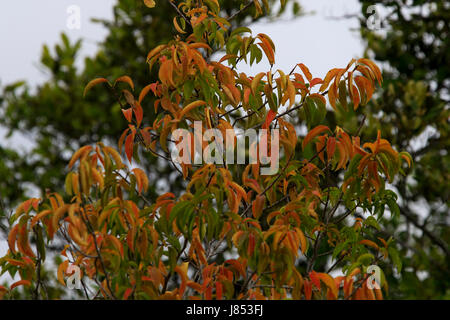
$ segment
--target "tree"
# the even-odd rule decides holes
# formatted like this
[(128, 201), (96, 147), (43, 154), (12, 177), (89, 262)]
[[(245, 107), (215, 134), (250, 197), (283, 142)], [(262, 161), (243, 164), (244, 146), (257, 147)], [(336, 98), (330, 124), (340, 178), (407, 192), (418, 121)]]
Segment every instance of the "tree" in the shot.
[[(450, 181), (449, 176), (450, 158), (448, 153), (449, 147), (449, 91), (450, 75), (448, 65), (449, 57), (449, 28), (448, 21), (450, 14), (448, 3), (444, 1), (384, 1), (361, 1), (362, 5), (361, 34), (367, 45), (367, 55), (386, 65), (383, 72), (384, 84), (377, 96), (366, 107), (370, 114), (365, 131), (369, 133), (380, 129), (395, 148), (409, 151), (415, 159), (414, 171), (407, 179), (397, 179), (394, 184), (400, 199), (399, 204), (400, 217), (391, 223), (384, 222), (386, 234), (394, 235), (401, 250), (403, 266), (400, 277), (388, 272), (386, 274), (391, 285), (391, 293), (394, 298), (448, 299), (450, 250), (449, 226), (448, 222)], [(379, 12), (383, 12), (381, 30), (370, 30), (367, 25), (367, 18), (375, 12), (368, 7), (375, 4)]]
[[(20, 275), (22, 279), (0, 290), (8, 298), (18, 286), (38, 297), (48, 297), (41, 280), (39, 268), (45, 260), (46, 244), (54, 241), (56, 233), (62, 235), (65, 241), (58, 270), (58, 279), (62, 286), (73, 270), (79, 270), (84, 279), (80, 283), (86, 298), (101, 297), (107, 299), (232, 299), (312, 299), (381, 299), (388, 288), (382, 269), (391, 260), (400, 271), (401, 263), (392, 239), (383, 239), (378, 233), (386, 205), (394, 213), (398, 211), (396, 194), (385, 186), (413, 162), (409, 153), (395, 151), (379, 130), (374, 141), (361, 144), (359, 135), (367, 116), (361, 114), (382, 79), (380, 69), (369, 59), (352, 59), (346, 67), (331, 69), (323, 79), (312, 76), (305, 64), (299, 63), (288, 72), (273, 70), (275, 45), (267, 34), (253, 34), (248, 27), (236, 27), (230, 22), (251, 6), (258, 17), (268, 11), (268, 1), (251, 1), (230, 16), (224, 14), (216, 0), (171, 2), (177, 15), (172, 21), (178, 33), (177, 37), (150, 49), (146, 61), (151, 70), (157, 69), (158, 79), (137, 91), (132, 77), (126, 75), (96, 78), (88, 82), (82, 94), (87, 97), (97, 94), (99, 86), (104, 86), (116, 100), (127, 124), (118, 141), (118, 150), (102, 142), (84, 145), (74, 153), (68, 164), (70, 170), (65, 179), (65, 196), (49, 191), (43, 198), (31, 198), (19, 205), (10, 220), (12, 227), (8, 236), (9, 252), (0, 261), (2, 271)], [(160, 194), (153, 202), (146, 197), (151, 181), (142, 168), (140, 159), (151, 156), (165, 160), (183, 181), (184, 192)], [(270, 62), (270, 70), (251, 76), (238, 72), (238, 63), (258, 63), (264, 58)], [(355, 131), (341, 125), (358, 115), (363, 115)], [(144, 116), (149, 111), (157, 115), (152, 123), (146, 123)], [(296, 133), (302, 125), (308, 132), (302, 140)], [(161, 1), (144, 0), (147, 7), (157, 7)], [(338, 123), (332, 127), (327, 124), (331, 113)], [(143, 103), (152, 95), (154, 99), (150, 108)], [(343, 273), (339, 277), (329, 274), (337, 268)], [(237, 137), (242, 129), (250, 141)], [(253, 129), (259, 129), (261, 134), (252, 140)], [(224, 55), (216, 59), (212, 53), (224, 51)], [(196, 151), (204, 160), (197, 163)], [(36, 239), (34, 249), (29, 239)], [(121, 156), (123, 149), (126, 157), (125, 163)]]
[[(1, 110), (0, 125), (7, 129), (10, 136), (19, 133), (29, 138), (34, 145), (30, 151), (18, 151), (12, 148), (0, 148), (0, 154), (3, 160), (0, 166), (0, 194), (3, 208), (0, 215), (3, 219), (11, 209), (37, 189), (41, 194), (45, 194), (45, 189), (62, 190), (64, 183), (62, 172), (67, 172), (67, 163), (71, 154), (81, 146), (102, 140), (113, 142), (122, 130), (122, 116), (120, 108), (115, 99), (109, 92), (99, 90), (96, 95), (82, 96), (84, 86), (90, 79), (103, 76), (119, 77), (125, 69), (132, 75), (137, 90), (142, 89), (148, 82), (157, 77), (156, 72), (148, 73), (143, 66), (147, 49), (172, 38), (176, 30), (171, 22), (176, 14), (169, 1), (163, 1), (155, 8), (147, 10), (141, 1), (129, 0), (119, 0), (114, 7), (113, 21), (98, 20), (109, 32), (105, 40), (101, 43), (99, 52), (93, 57), (84, 59), (84, 69), (78, 70), (74, 64), (82, 44), (80, 40), (71, 44), (66, 34), (61, 34), (61, 42), (51, 50), (48, 46), (44, 46), (40, 60), (43, 68), (49, 75), (49, 80), (34, 90), (30, 89), (24, 81), (6, 85), (0, 95), (0, 106)], [(143, 169), (152, 168), (152, 178), (168, 179), (171, 169), (164, 163), (155, 163), (153, 159), (143, 159)], [(245, 10), (231, 21), (233, 27), (248, 25), (260, 18), (254, 16), (254, 8), (247, 6)], [(232, 0), (220, 1), (222, 12), (229, 17), (237, 10)], [(277, 10), (270, 10), (265, 17), (269, 20), (284, 12), (285, 6)], [(149, 124), (154, 121), (155, 114), (150, 109), (145, 115), (145, 119)], [(2, 230), (7, 230), (7, 223), (0, 218)], [(151, 185), (152, 198), (157, 196), (155, 186)], [(298, 5), (293, 5), (294, 12), (297, 16), (300, 12)], [(174, 191), (179, 187), (172, 184)], [(107, 112), (102, 108), (109, 108)]]

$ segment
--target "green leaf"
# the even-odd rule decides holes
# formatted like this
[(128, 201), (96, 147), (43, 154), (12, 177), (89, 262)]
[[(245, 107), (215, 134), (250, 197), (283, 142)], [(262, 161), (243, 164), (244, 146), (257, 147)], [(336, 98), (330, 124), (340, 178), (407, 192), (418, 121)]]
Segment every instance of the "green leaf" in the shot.
[(402, 266), (402, 262), (399, 256), (397, 249), (394, 247), (389, 247), (388, 249), (389, 255), (399, 274), (401, 272)]

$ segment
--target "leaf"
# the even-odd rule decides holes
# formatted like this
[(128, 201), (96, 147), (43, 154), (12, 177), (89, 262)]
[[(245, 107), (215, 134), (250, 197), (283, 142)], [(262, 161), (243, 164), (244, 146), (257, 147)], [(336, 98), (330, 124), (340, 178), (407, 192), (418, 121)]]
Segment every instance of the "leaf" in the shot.
[(180, 277), (181, 283), (179, 289), (179, 294), (182, 296), (184, 293), (188, 279), (188, 272), (189, 262), (185, 262), (180, 266), (176, 266), (174, 270), (176, 272), (177, 272)]
[(155, 7), (156, 4), (154, 0), (144, 0), (144, 4), (149, 8), (151, 8)]
[(150, 51), (147, 57), (147, 63), (155, 56), (159, 53), (168, 46), (164, 44), (161, 45), (159, 45)]
[(302, 145), (303, 151), (308, 144), (308, 143), (318, 135), (323, 132), (328, 130), (330, 133), (331, 131), (328, 127), (323, 125), (320, 125), (316, 127), (308, 132), (308, 133), (305, 137), (302, 143)]
[(127, 288), (124, 293), (123, 298), (123, 300), (128, 300), (129, 296), (132, 294), (133, 290), (133, 288)]
[(22, 280), (15, 282), (10, 286), (10, 290), (12, 290), (17, 287), (22, 285), (26, 286), (30, 286), (31, 284), (32, 283), (28, 280)]
[(93, 87), (101, 83), (107, 83), (111, 86), (108, 81), (107, 79), (103, 78), (96, 78), (98, 79), (91, 80), (86, 86), (83, 93), (83, 97), (85, 97), (88, 91)]
[(399, 256), (398, 252), (394, 247), (390, 247), (388, 250), (390, 258), (396, 267), (399, 274), (400, 273), (402, 268), (402, 261)]
[(59, 222), (60, 220), (64, 215), (67, 211), (69, 206), (66, 204), (55, 210), (55, 211), (53, 214), (52, 219), (52, 223), (54, 230), (57, 230), (59, 227)]
[(200, 107), (198, 106), (206, 105), (206, 102), (202, 100), (200, 100), (192, 102), (185, 107), (181, 112), (178, 117), (178, 119), (182, 119), (186, 114), (195, 108)]
[(154, 88), (154, 84), (150, 84), (146, 86), (141, 90), (141, 91), (139, 95), (138, 102), (141, 103), (142, 103), (143, 100), (148, 93), (148, 92)]
[(161, 65), (159, 71), (159, 78), (163, 84), (168, 85), (166, 86), (171, 86), (175, 87), (175, 84), (173, 80), (173, 64), (172, 60), (165, 60)]
[(334, 137), (330, 137), (327, 142), (327, 155), (328, 161), (332, 161), (330, 160), (333, 158), (336, 148), (336, 139)]
[(330, 289), (333, 294), (334, 298), (337, 299), (338, 295), (338, 288), (334, 280), (329, 274), (325, 273), (319, 273), (318, 272), (317, 277), (324, 282), (326, 286)]
[(15, 246), (17, 238), (17, 234), (19, 230), (19, 226), (17, 223), (11, 230), (9, 233), (8, 238), (8, 244), (10, 249), (13, 254), (17, 253), (16, 252)]
[(368, 225), (373, 227), (379, 231), (381, 230), (381, 228), (375, 218), (371, 216), (369, 216), (365, 221), (364, 223)]
[(327, 89), (329, 84), (334, 77), (336, 77), (336, 75), (344, 69), (334, 68), (327, 72), (327, 75), (326, 75), (320, 88), (319, 89), (320, 92), (322, 92), (326, 89)]
[(129, 109), (121, 109), (121, 110), (125, 117), (128, 122), (130, 123), (132, 122), (132, 118), (133, 110), (132, 108), (127, 108)]
[(117, 82), (124, 82), (128, 84), (134, 92), (134, 84), (132, 80), (129, 76), (123, 75), (125, 76), (122, 76), (116, 79), (114, 83), (114, 87), (116, 86)]
[(298, 64), (298, 65), (306, 77), (308, 81), (309, 82), (311, 83), (312, 77), (312, 76), (308, 68), (302, 63)]
[(358, 243), (369, 246), (377, 250), (378, 252), (379, 250), (379, 246), (377, 244), (370, 240), (365, 239), (363, 240), (362, 240)]
[(84, 146), (77, 150), (73, 155), (68, 165), (68, 168), (71, 169), (75, 162), (80, 158), (82, 158), (88, 153), (92, 150), (92, 146), (91, 146), (87, 145), (89, 146)]
[(138, 168), (136, 168), (132, 170), (136, 178), (139, 194), (141, 194), (142, 190), (145, 192), (147, 191), (149, 182), (147, 176), (142, 169)]
[(250, 28), (246, 27), (239, 27), (235, 28), (232, 32), (231, 31), (230, 38), (234, 36), (235, 35), (243, 33), (249, 33), (251, 34), (252, 32)]
[(130, 163), (133, 156), (134, 135), (135, 134), (131, 134), (127, 136), (125, 143), (125, 151), (128, 159)]

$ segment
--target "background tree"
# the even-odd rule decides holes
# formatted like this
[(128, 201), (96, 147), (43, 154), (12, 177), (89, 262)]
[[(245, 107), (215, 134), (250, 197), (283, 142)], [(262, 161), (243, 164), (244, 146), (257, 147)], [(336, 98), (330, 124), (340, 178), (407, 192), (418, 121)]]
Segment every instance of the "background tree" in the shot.
[[(400, 197), (400, 216), (389, 223), (383, 223), (386, 227), (385, 232), (395, 237), (402, 249), (401, 254), (404, 266), (399, 277), (391, 272), (386, 274), (391, 284), (392, 297), (397, 298), (446, 299), (450, 298), (450, 253), (449, 249), (450, 243), (449, 205), (450, 187), (449, 123), (450, 115), (450, 71), (449, 67), (450, 55), (449, 31), (450, 7), (448, 1), (411, 1), (384, 0), (380, 1), (361, 1), (362, 7), (361, 34), (367, 46), (367, 55), (382, 63), (384, 83), (382, 88), (368, 105), (369, 115), (364, 133), (373, 135), (377, 130), (381, 130), (396, 148), (410, 152), (415, 161), (413, 173), (409, 177), (394, 181), (394, 185)], [(375, 12), (368, 7), (375, 4), (382, 22), (380, 31), (368, 29), (367, 19)]]
[[(393, 263), (400, 272), (402, 264), (392, 240), (379, 237), (386, 205), (394, 215), (398, 210), (395, 193), (386, 187), (412, 163), (409, 153), (395, 151), (378, 131), (373, 139), (361, 141), (360, 134), (366, 119), (364, 107), (382, 81), (381, 70), (369, 59), (351, 59), (347, 66), (330, 70), (323, 79), (313, 76), (303, 63), (296, 64), (290, 71), (273, 70), (275, 45), (267, 34), (253, 35), (249, 28), (235, 28), (230, 22), (248, 7), (243, 5), (234, 15), (225, 15), (216, 0), (171, 3), (178, 16), (172, 21), (178, 34), (175, 38), (153, 47), (147, 55), (146, 64), (158, 70), (156, 81), (148, 83), (139, 92), (130, 76), (93, 79), (86, 85), (83, 96), (96, 94), (93, 88), (102, 85), (109, 89), (128, 124), (118, 140), (118, 151), (102, 142), (83, 146), (74, 153), (68, 165), (71, 170), (65, 177), (65, 198), (57, 192), (48, 192), (41, 198), (29, 199), (19, 205), (9, 220), (8, 252), (0, 261), (2, 271), (20, 275), (21, 280), (0, 289), (3, 296), (10, 297), (18, 286), (37, 297), (50, 298), (41, 279), (40, 267), (45, 261), (46, 243), (54, 243), (56, 233), (62, 236), (64, 245), (58, 269), (58, 281), (64, 286), (69, 264), (81, 269), (87, 282), (82, 282), (85, 298), (133, 299), (283, 299), (291, 297), (295, 299), (380, 299), (389, 288), (381, 269)], [(192, 129), (198, 122), (202, 129), (221, 133), (228, 143), (236, 141), (237, 130), (262, 129), (261, 139), (247, 145), (245, 154), (255, 156), (254, 144), (260, 149), (268, 144), (271, 164), (279, 163), (280, 167), (270, 174), (261, 169), (267, 157), (259, 153), (256, 163), (237, 164), (219, 151), (220, 138), (216, 135), (210, 143), (195, 131), (179, 137), (169, 135), (181, 129)], [(138, 166), (144, 156), (153, 156), (169, 163), (180, 180), (184, 178), (183, 192), (161, 194), (155, 199), (147, 198), (150, 176)], [(263, 58), (269, 61), (270, 69), (255, 75), (246, 75), (237, 69), (237, 62), (259, 63)], [(220, 157), (217, 163), (191, 164), (193, 153), (186, 142), (200, 140), (200, 154)], [(368, 281), (372, 265), (381, 265), (378, 287), (372, 288)], [(269, 6), (269, 2), (256, 0), (248, 3), (258, 17)], [(170, 157), (168, 144), (187, 158), (177, 166)], [(158, 116), (148, 124), (143, 115), (151, 110)], [(153, 105), (144, 105), (147, 96), (154, 96)], [(303, 126), (308, 133), (301, 139), (297, 133)], [(123, 148), (130, 167), (120, 157)], [(146, 6), (155, 7), (155, 1), (145, 0)], [(337, 270), (343, 275), (330, 275)], [(220, 50), (223, 56), (213, 57)]]

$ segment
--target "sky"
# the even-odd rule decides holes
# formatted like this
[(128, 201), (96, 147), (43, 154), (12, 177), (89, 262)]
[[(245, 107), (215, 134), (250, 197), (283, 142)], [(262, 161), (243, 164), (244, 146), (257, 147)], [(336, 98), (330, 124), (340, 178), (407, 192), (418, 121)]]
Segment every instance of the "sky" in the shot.
[[(47, 44), (51, 48), (60, 41), (60, 32), (65, 32), (72, 42), (83, 38), (83, 47), (77, 63), (81, 67), (84, 57), (93, 55), (97, 49), (97, 44), (106, 36), (106, 30), (101, 25), (90, 22), (91, 18), (112, 19), (112, 10), (115, 0), (21, 0), (8, 1), (2, 0), (0, 4), (0, 39), (2, 46), (0, 53), (0, 87), (16, 81), (26, 80), (32, 88), (45, 81), (47, 76), (39, 65), (39, 60), (43, 44)], [(363, 46), (357, 30), (359, 24), (356, 18), (348, 19), (331, 19), (337, 17), (359, 13), (360, 7), (358, 0), (300, 0), (299, 2), (307, 14), (299, 19), (291, 20), (286, 17), (275, 23), (259, 23), (252, 26), (253, 34), (264, 33), (270, 36), (276, 45), (276, 63), (275, 67), (289, 72), (295, 64), (302, 63), (308, 66), (313, 76), (323, 78), (328, 70), (337, 67), (345, 67), (351, 59), (361, 57), (363, 52)], [(16, 135), (9, 139), (5, 138), (6, 131), (0, 127), (0, 144), (8, 146), (14, 146), (19, 149), (28, 149), (33, 144), (29, 139)], [(67, 12), (74, 4), (80, 11), (81, 24), (79, 29), (70, 28), (71, 14)], [(261, 64), (253, 68), (242, 67), (241, 71), (252, 74), (268, 70), (268, 64), (264, 59)], [(0, 257), (7, 249), (0, 241)]]

